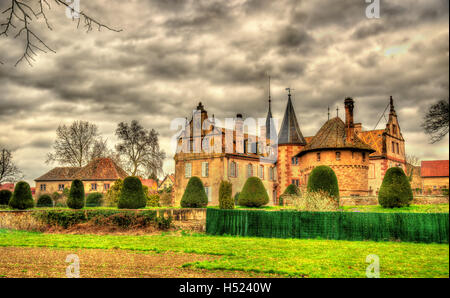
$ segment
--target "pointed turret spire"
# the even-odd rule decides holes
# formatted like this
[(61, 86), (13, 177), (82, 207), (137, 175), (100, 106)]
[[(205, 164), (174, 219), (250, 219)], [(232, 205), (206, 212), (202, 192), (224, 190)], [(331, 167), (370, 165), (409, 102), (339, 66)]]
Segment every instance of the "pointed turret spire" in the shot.
[(390, 96), (390, 112), (391, 114), (395, 114), (395, 111), (393, 98), (394, 97)]
[(271, 139), (271, 134), (272, 130), (274, 133), (275, 131), (272, 114), (271, 109), (271, 101), (270, 82), (270, 77), (269, 75), (269, 80), (268, 105), (268, 113), (266, 119), (266, 138), (267, 140)]
[(306, 145), (306, 142), (303, 136), (299, 127), (298, 123), (292, 103), (291, 98), (291, 88), (285, 88), (288, 92), (288, 100), (283, 120), (279, 134), (278, 139), (278, 145), (285, 144), (289, 144)]

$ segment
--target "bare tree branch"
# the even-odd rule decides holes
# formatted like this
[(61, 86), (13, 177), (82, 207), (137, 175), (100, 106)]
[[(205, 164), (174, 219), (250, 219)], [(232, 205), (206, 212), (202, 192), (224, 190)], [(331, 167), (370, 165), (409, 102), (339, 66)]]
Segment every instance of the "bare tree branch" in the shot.
[(4, 182), (15, 182), (23, 178), (23, 176), (21, 172), (15, 164), (12, 159), (13, 159), (12, 154), (8, 149), (2, 148), (0, 154), (0, 184)]
[[(55, 53), (57, 52), (47, 45), (31, 27), (32, 21), (40, 19), (42, 17), (48, 29), (53, 30), (46, 15), (44, 7), (50, 10), (51, 6), (47, 0), (28, 0), (29, 4), (25, 3), (26, 0), (11, 0), (9, 7), (2, 11), (2, 14), (6, 14), (6, 21), (0, 24), (0, 37), (3, 36), (7, 37), (15, 31), (14, 38), (18, 38), (24, 33), (26, 38), (25, 41), (25, 49), (23, 55), (16, 61), (15, 66), (24, 60), (31, 66), (35, 56), (37, 56), (37, 50), (46, 53), (49, 51)], [(104, 24), (81, 11), (79, 11), (63, 0), (53, 0), (58, 6), (62, 5), (66, 9), (70, 9), (73, 21), (76, 20), (74, 16), (78, 16), (77, 27), (78, 29), (82, 18), (86, 32), (90, 32), (93, 28), (97, 28), (99, 32), (103, 28), (115, 32), (121, 32), (121, 29), (116, 29)], [(1, 60), (0, 64), (4, 64)]]
[(149, 131), (144, 128), (135, 120), (133, 120), (130, 125), (128, 123), (120, 122), (116, 131), (116, 135), (121, 141), (116, 147), (117, 152), (124, 157), (126, 170), (134, 176), (137, 175), (149, 176), (151, 174), (157, 175), (162, 172), (163, 161), (165, 158), (165, 152), (160, 150), (158, 137), (158, 133), (153, 129)]
[(443, 139), (449, 132), (449, 100), (440, 100), (439, 102), (431, 106), (424, 117), (424, 121), (422, 125), (426, 133), (430, 135), (430, 142), (435, 143)]

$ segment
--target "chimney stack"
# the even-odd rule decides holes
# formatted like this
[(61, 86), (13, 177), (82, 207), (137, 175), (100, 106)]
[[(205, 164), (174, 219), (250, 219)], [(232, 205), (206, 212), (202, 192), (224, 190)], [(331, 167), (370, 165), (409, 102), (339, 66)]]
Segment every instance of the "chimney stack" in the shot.
[(235, 140), (236, 144), (235, 153), (244, 153), (244, 129), (243, 125), (244, 123), (242, 114), (238, 114), (236, 115), (235, 124)]
[(345, 106), (345, 120), (346, 140), (348, 142), (353, 142), (354, 130), (353, 110), (354, 108), (354, 101), (352, 98), (348, 97), (344, 100)]

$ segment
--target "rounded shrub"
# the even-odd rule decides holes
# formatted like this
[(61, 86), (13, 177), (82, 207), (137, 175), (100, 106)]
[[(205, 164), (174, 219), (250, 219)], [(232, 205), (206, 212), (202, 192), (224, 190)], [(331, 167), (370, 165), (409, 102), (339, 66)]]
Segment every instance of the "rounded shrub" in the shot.
[(30, 187), (28, 183), (23, 181), (21, 181), (17, 183), (15, 187), (14, 192), (9, 202), (9, 206), (13, 209), (18, 209), (22, 210), (35, 207), (34, 206), (34, 202), (32, 196)]
[(339, 192), (338, 181), (336, 176), (333, 170), (330, 167), (322, 165), (324, 166), (319, 166), (314, 168), (309, 175), (307, 187), (308, 192), (317, 192), (322, 191), (328, 194), (336, 200), (339, 201)]
[(124, 179), (122, 188), (120, 192), (118, 204), (118, 209), (135, 209), (144, 208), (147, 202), (147, 198), (143, 190), (142, 184), (139, 178), (134, 176), (130, 176)]
[(235, 206), (239, 204), (239, 198), (240, 192), (236, 192), (234, 196), (234, 202)]
[(151, 194), (147, 196), (147, 206), (152, 207), (158, 207), (159, 205), (160, 196), (157, 194)]
[(85, 195), (84, 186), (82, 181), (77, 179), (73, 180), (71, 185), (70, 190), (69, 196), (66, 203), (69, 208), (74, 209), (80, 209), (84, 207)]
[(192, 176), (189, 180), (182, 198), (180, 203), (182, 208), (202, 208), (207, 206), (208, 202), (208, 198), (205, 191), (202, 181), (198, 177)]
[(413, 199), (413, 195), (410, 184), (407, 177), (401, 168), (396, 167), (392, 167), (387, 170), (385, 174), (384, 178), (379, 191), (378, 198), (379, 204), (384, 208), (390, 208), (408, 206)]
[(256, 177), (251, 177), (247, 179), (241, 192), (240, 192), (238, 201), (240, 206), (253, 207), (259, 207), (264, 205), (269, 202), (269, 197), (265, 188), (260, 178)]
[(0, 191), (0, 205), (8, 205), (10, 200), (12, 196), (12, 192), (8, 190), (5, 189)]
[(49, 194), (42, 194), (44, 195), (40, 195), (37, 201), (36, 206), (37, 207), (53, 207), (53, 201)]
[(234, 199), (232, 196), (232, 183), (231, 183), (227, 181), (222, 181), (219, 188), (219, 208), (222, 209), (234, 209)]
[(301, 193), (299, 188), (294, 184), (290, 184), (285, 190), (283, 194), (292, 195), (300, 195)]
[(97, 192), (93, 192), (93, 193), (88, 194), (86, 198), (86, 207), (98, 207), (102, 205), (103, 201), (103, 196), (101, 193)]

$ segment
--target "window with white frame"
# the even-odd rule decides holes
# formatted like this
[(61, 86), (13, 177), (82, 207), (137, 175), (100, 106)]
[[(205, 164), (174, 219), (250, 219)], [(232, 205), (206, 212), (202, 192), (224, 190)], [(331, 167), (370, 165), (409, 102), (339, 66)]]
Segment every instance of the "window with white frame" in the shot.
[(264, 179), (264, 167), (265, 166), (261, 165), (259, 167), (259, 177), (260, 179)]
[(58, 186), (58, 190), (61, 191), (65, 190), (64, 189), (64, 184), (59, 184)]
[(95, 183), (91, 183), (91, 190), (97, 190), (97, 184)]
[(249, 178), (253, 176), (253, 166), (252, 164), (248, 164), (247, 169), (247, 178)]
[(232, 177), (237, 177), (238, 175), (237, 163), (233, 161), (231, 162), (230, 163), (230, 172), (229, 176)]
[(46, 189), (46, 184), (41, 184), (40, 186), (40, 190), (43, 191), (47, 190)]
[(208, 202), (211, 202), (212, 200), (212, 190), (211, 186), (207, 186), (206, 185), (205, 190), (208, 200)]
[(185, 166), (185, 178), (190, 178), (192, 175), (192, 164), (190, 163), (186, 163)]
[(275, 168), (271, 167), (269, 169), (269, 180), (272, 181), (274, 180), (274, 169)]
[(209, 163), (207, 162), (202, 162), (202, 177), (208, 177), (209, 175)]

